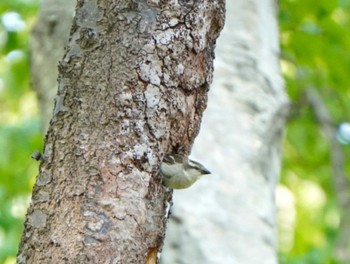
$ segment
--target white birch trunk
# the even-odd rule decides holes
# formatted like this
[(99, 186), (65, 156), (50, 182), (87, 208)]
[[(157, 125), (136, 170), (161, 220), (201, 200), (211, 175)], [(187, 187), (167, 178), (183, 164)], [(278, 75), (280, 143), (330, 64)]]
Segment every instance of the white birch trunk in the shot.
[(217, 44), (213, 86), (209, 94), (208, 109), (205, 111), (201, 131), (195, 143), (192, 157), (204, 163), (213, 173), (200, 181), (190, 189), (175, 192), (172, 219), (167, 230), (167, 236), (162, 256), (162, 263), (241, 264), (272, 264), (277, 263), (276, 245), (277, 239), (275, 196), (275, 189), (279, 176), (281, 155), (280, 151), (283, 126), (288, 100), (285, 93), (279, 65), (279, 47), (275, 0), (238, 0), (236, 1), (227, 1), (226, 23)]

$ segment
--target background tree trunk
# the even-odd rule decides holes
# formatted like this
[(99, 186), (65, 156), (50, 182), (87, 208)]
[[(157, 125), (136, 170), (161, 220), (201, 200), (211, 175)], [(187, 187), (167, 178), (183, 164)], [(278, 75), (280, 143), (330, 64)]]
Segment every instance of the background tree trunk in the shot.
[(279, 64), (279, 47), (275, 0), (238, 0), (236, 1), (227, 1), (227, 15), (225, 25), (217, 44), (214, 77), (212, 88), (209, 94), (208, 108), (204, 116), (200, 133), (193, 150), (195, 159), (202, 161), (213, 173), (200, 181), (190, 189), (174, 193), (174, 205), (162, 256), (162, 263), (184, 264), (201, 263), (215, 264), (230, 263), (269, 264), (278, 263), (276, 251), (277, 235), (275, 199), (275, 189), (280, 169), (281, 149), (281, 138), (288, 101), (284, 89)]
[(42, 130), (44, 134), (46, 132), (52, 115), (55, 95), (57, 94), (58, 61), (64, 56), (64, 48), (66, 47), (73, 18), (74, 8), (76, 1), (72, 0), (43, 0), (41, 3), (40, 9), (37, 20), (33, 29), (30, 44), (31, 62), (30, 60), (31, 69), (32, 86), (38, 96), (38, 101), (42, 116)]
[(18, 257), (18, 263), (156, 263), (157, 252), (161, 249), (171, 194), (162, 186), (159, 166), (165, 152), (189, 153), (194, 139), (198, 132), (202, 114), (206, 106), (207, 91), (212, 77), (212, 64), (214, 43), (223, 25), (224, 15), (224, 1), (201, 0), (197, 1), (156, 1), (130, 0), (118, 1), (118, 5), (110, 1), (80, 0), (77, 4), (75, 16), (66, 53), (60, 63), (58, 92), (53, 116), (46, 138), (43, 160), (33, 192), (31, 205), (28, 211)]

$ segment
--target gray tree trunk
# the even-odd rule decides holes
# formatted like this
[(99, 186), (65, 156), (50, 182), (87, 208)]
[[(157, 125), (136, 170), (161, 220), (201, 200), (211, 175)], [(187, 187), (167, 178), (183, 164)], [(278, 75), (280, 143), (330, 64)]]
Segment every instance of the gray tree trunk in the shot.
[(159, 168), (163, 155), (172, 152), (189, 153), (194, 139), (198, 133), (202, 114), (206, 106), (208, 88), (212, 78), (214, 44), (224, 22), (224, 1), (201, 0), (193, 1), (164, 1), (124, 0), (118, 1), (98, 0), (78, 0), (68, 47), (59, 67), (59, 81), (53, 116), (46, 137), (42, 163), (33, 192), (31, 205), (28, 210), (17, 262), (24, 263), (155, 263), (163, 241), (171, 194), (161, 183)]
[(205, 113), (200, 134), (196, 140), (193, 151), (195, 159), (202, 160), (213, 173), (200, 181), (192, 188), (174, 193), (174, 206), (162, 256), (162, 263), (183, 264), (199, 263), (204, 264), (220, 264), (224, 263), (235, 264), (278, 264), (276, 251), (277, 235), (275, 197), (275, 188), (279, 177), (281, 155), (280, 150), (283, 127), (288, 101), (285, 93), (279, 65), (279, 48), (275, 1), (269, 0), (237, 0), (227, 2), (227, 12), (225, 26), (217, 43), (214, 78), (213, 84), (209, 95), (208, 108)]
[(31, 65), (31, 69), (32, 87), (37, 93), (39, 105), (42, 116), (42, 130), (44, 134), (47, 131), (50, 120), (52, 116), (55, 95), (57, 94), (58, 61), (61, 60), (64, 54), (64, 49), (67, 45), (70, 29), (72, 24), (74, 8), (76, 1), (72, 0), (45, 0), (41, 2), (40, 9), (36, 23), (32, 31), (32, 36), (30, 41)]

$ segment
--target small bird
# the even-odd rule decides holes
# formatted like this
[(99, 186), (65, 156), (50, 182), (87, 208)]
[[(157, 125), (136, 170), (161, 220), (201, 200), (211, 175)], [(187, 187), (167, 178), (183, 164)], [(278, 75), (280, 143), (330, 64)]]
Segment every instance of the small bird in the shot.
[(163, 176), (163, 184), (167, 187), (175, 189), (183, 189), (189, 187), (202, 176), (206, 174), (210, 174), (211, 172), (198, 162), (188, 159), (188, 157), (178, 154), (166, 154), (161, 165), (161, 173)]

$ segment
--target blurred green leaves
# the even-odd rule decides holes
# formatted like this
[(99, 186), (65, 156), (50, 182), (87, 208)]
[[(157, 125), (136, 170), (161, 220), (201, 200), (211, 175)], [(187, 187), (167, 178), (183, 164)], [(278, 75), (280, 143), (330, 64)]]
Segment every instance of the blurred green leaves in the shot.
[[(338, 263), (334, 254), (335, 243), (339, 230), (341, 210), (336, 199), (331, 164), (329, 143), (323, 134), (312, 110), (304, 98), (305, 88), (312, 87), (318, 90), (334, 120), (335, 124), (349, 120), (350, 106), (349, 74), (350, 68), (350, 0), (326, 0), (314, 1), (281, 0), (280, 5), (279, 21), (280, 25), (282, 53), (281, 63), (289, 95), (294, 103), (294, 107), (298, 108), (297, 113), (287, 124), (287, 133), (284, 146), (284, 159), (281, 183), (283, 187), (290, 191), (294, 201), (293, 210), (295, 210), (294, 219), (294, 227), (288, 231), (293, 238), (291, 245), (286, 245), (280, 240), (280, 263), (291, 264), (315, 263), (319, 264)], [(349, 147), (343, 147), (344, 156), (349, 157), (350, 151)], [(283, 232), (283, 226), (279, 229)]]
[(0, 158), (0, 263), (15, 263), (15, 257), (22, 230), (23, 222), (32, 187), (38, 168), (38, 163), (30, 158), (33, 151), (42, 147), (42, 137), (40, 133), (40, 123), (35, 95), (29, 86), (28, 43), (28, 38), (31, 25), (35, 17), (38, 1), (28, 0), (0, 1), (0, 147), (1, 151)]

